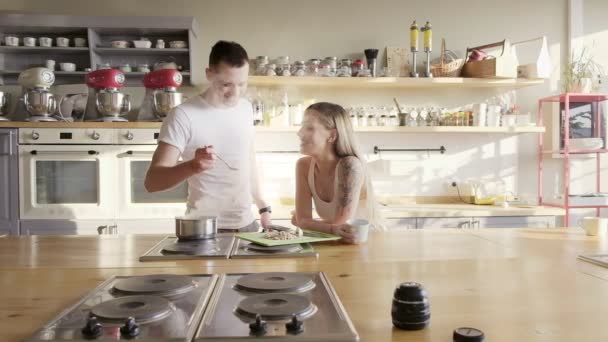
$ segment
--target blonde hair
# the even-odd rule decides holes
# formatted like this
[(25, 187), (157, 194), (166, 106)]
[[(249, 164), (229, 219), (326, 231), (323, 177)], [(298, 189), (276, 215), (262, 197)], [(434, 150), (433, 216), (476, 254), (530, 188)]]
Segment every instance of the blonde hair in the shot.
[(361, 193), (365, 195), (367, 211), (368, 211), (370, 225), (376, 228), (383, 228), (382, 219), (374, 194), (371, 178), (368, 172), (365, 158), (363, 156), (358, 145), (350, 119), (347, 114), (346, 110), (341, 106), (337, 104), (326, 102), (318, 102), (309, 106), (306, 110), (313, 110), (319, 114), (318, 117), (319, 121), (326, 129), (330, 130), (335, 129), (337, 134), (334, 146), (334, 152), (340, 158), (353, 156), (360, 160), (364, 170), (365, 179), (364, 180), (364, 187)]

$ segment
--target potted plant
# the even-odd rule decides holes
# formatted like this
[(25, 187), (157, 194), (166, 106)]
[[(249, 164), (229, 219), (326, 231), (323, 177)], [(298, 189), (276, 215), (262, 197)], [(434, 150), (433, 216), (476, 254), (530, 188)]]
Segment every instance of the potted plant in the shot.
[(563, 76), (563, 88), (564, 92), (577, 93), (589, 93), (593, 90), (597, 90), (597, 83), (594, 87), (594, 78), (599, 78), (604, 77), (605, 72), (602, 66), (596, 62), (594, 60), (592, 56), (588, 54), (586, 48), (582, 48), (579, 55), (575, 55), (575, 52), (572, 52), (570, 57), (565, 66)]

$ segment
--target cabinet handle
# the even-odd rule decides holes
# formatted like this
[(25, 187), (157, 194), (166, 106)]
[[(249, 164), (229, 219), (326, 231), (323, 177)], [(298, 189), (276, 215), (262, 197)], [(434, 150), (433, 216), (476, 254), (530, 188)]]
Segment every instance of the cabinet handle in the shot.
[(133, 140), (134, 136), (132, 132), (128, 131), (125, 136), (127, 140)]
[(97, 132), (93, 131), (92, 135), (91, 133), (91, 138), (94, 140), (99, 140), (100, 138), (100, 134)]
[(94, 150), (82, 151), (43, 151), (33, 150), (29, 153), (32, 155), (39, 155), (48, 154), (52, 155), (63, 154), (79, 154), (98, 155), (99, 153), (100, 152)]
[(38, 140), (40, 136), (38, 132), (34, 131), (32, 131), (31, 138), (34, 140)]

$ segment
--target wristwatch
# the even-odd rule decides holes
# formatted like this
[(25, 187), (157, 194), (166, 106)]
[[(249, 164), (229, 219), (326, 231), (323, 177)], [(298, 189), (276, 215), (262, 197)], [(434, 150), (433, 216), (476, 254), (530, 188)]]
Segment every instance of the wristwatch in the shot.
[(273, 211), (271, 211), (271, 206), (269, 206), (259, 209), (259, 214), (264, 214), (262, 213), (268, 212), (269, 214)]

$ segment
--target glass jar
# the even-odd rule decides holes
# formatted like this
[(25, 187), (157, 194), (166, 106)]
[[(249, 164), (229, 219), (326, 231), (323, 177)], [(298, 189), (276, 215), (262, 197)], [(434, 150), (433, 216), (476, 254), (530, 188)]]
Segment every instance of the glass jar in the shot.
[(427, 124), (426, 119), (428, 115), (428, 111), (424, 108), (420, 108), (418, 109), (417, 126), (419, 127), (423, 127), (427, 126)]
[(378, 126), (388, 126), (388, 119), (387, 115), (383, 114), (378, 118)]
[(326, 77), (331, 77), (335, 76), (335, 73), (333, 72), (332, 71), (331, 65), (325, 62), (321, 62), (319, 66), (319, 76)]
[(278, 76), (290, 76), (291, 74), (291, 67), (290, 63), (289, 58), (288, 56), (281, 56), (276, 59), (276, 69), (275, 71)]
[(340, 62), (337, 73), (338, 78), (339, 77), (351, 77), (352, 73), (351, 64), (351, 60), (349, 59), (342, 59)]
[(268, 64), (265, 69), (265, 73), (264, 71), (265, 76), (276, 76), (276, 65), (274, 64)]
[(331, 69), (331, 73), (334, 75), (336, 74), (338, 65), (337, 61), (337, 57), (326, 57), (324, 60), (325, 63), (329, 64)]
[(318, 59), (311, 59), (307, 62), (306, 67), (306, 75), (309, 76), (319, 76), (320, 72), (319, 67), (320, 69), (320, 60)]
[(392, 114), (390, 115), (389, 116), (389, 126), (399, 126), (399, 122), (398, 118), (396, 114)]
[(292, 71), (292, 75), (295, 76), (301, 77), (306, 75), (306, 66), (304, 61), (296, 61), (294, 64)]
[(359, 72), (366, 67), (365, 66), (364, 62), (360, 59), (356, 59), (351, 65), (351, 73), (353, 77), (354, 77), (358, 76)]
[(368, 114), (367, 117), (367, 126), (372, 127), (377, 126), (377, 122), (376, 117), (372, 114)]
[(407, 126), (412, 127), (417, 127), (417, 123), (418, 113), (415, 109), (411, 109), (408, 113), (407, 122)]
[(255, 70), (254, 74), (258, 76), (265, 76), (266, 74), (266, 69), (269, 62), (268, 56), (258, 56), (256, 57), (255, 66)]

